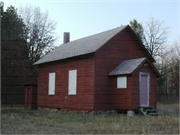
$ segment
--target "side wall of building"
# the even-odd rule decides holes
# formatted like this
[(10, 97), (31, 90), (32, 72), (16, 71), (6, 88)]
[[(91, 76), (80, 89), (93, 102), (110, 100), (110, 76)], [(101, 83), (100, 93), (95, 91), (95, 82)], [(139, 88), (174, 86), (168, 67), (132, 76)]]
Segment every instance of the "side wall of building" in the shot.
[(108, 110), (112, 108), (113, 107), (115, 107), (119, 109), (131, 109), (132, 105), (131, 104), (132, 96), (132, 91), (130, 83), (133, 81), (129, 78), (128, 79), (128, 85), (129, 85), (127, 89), (118, 90), (117, 87), (116, 78), (108, 77), (108, 74), (114, 69), (124, 60), (146, 57), (147, 57), (147, 50), (141, 46), (140, 45), (139, 40), (137, 40), (137, 39), (129, 28), (127, 28), (115, 36), (110, 40), (102, 47), (95, 53), (95, 86), (94, 91), (95, 89), (95, 95), (94, 100), (95, 98), (95, 104), (94, 109), (97, 110)]
[(131, 103), (132, 101), (132, 78), (131, 76), (127, 76), (127, 88), (125, 89), (121, 89), (117, 88), (117, 77), (111, 77), (111, 96), (112, 94), (111, 101), (111, 108), (114, 109), (131, 109), (132, 105)]
[(146, 65), (147, 61), (145, 64), (146, 66), (144, 66), (144, 64), (133, 74), (132, 79), (132, 91), (133, 89), (132, 93), (133, 97), (132, 95), (132, 109), (139, 109), (140, 104), (139, 103), (139, 73), (141, 72), (145, 73), (149, 73), (150, 75), (150, 99), (149, 106), (154, 106), (156, 109), (157, 105), (157, 90), (156, 77), (157, 79), (156, 74), (152, 68), (151, 66), (150, 68), (149, 64), (147, 65)]
[[(76, 57), (72, 59), (63, 60), (39, 65), (38, 70), (38, 107), (58, 108), (76, 110), (93, 110), (94, 104), (94, 56), (92, 55), (87, 55), (84, 57)], [(76, 95), (68, 95), (68, 86), (69, 70), (74, 70), (76, 69), (77, 71), (77, 91)], [(48, 95), (49, 75), (49, 73), (52, 73), (55, 72), (55, 95)]]

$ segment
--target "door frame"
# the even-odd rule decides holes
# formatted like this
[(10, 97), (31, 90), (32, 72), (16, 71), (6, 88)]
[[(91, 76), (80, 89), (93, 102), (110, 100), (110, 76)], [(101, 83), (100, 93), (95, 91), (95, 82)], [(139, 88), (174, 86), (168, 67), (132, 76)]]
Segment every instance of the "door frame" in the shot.
[(139, 106), (142, 107), (144, 106), (141, 106), (141, 75), (146, 75), (147, 77), (147, 89), (148, 93), (147, 91), (148, 95), (148, 102), (147, 106), (151, 105), (150, 104), (150, 73), (139, 72)]

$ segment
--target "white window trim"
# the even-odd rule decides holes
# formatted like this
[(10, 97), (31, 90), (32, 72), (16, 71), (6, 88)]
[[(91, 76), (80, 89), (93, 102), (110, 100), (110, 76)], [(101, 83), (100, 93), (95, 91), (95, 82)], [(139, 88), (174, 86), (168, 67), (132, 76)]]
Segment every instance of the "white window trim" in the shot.
[[(68, 84), (68, 95), (76, 95), (77, 93), (77, 70), (76, 69), (74, 70), (69, 70), (69, 78), (68, 81), (69, 79)], [(71, 83), (74, 83), (74, 87), (76, 88), (72, 88), (75, 90), (72, 92), (73, 93), (69, 92), (73, 90), (70, 90), (72, 86)], [(70, 74), (71, 72), (72, 74), (71, 75), (74, 75), (73, 80), (70, 80)]]
[(117, 89), (126, 89), (127, 87), (127, 76), (117, 76)]
[[(48, 88), (49, 86), (48, 91), (48, 95), (55, 95), (55, 87), (56, 77), (56, 73), (54, 72), (50, 73), (49, 74), (49, 84)], [(50, 75), (51, 75), (54, 74), (54, 77), (53, 84), (50, 84)], [(53, 90), (51, 91), (50, 92), (50, 87), (53, 87)], [(51, 79), (53, 79), (52, 77)], [(53, 92), (52, 93), (52, 91), (53, 91)]]

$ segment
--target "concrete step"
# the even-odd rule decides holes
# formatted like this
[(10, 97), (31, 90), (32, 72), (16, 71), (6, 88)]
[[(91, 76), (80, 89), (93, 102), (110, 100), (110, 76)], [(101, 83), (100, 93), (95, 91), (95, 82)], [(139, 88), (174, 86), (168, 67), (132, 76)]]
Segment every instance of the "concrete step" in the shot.
[(157, 115), (156, 116), (160, 114), (158, 113), (156, 108), (155, 110), (153, 106), (148, 106), (146, 107), (140, 107), (140, 112), (146, 116), (149, 115), (155, 115), (153, 116)]
[(140, 108), (139, 110), (145, 117), (147, 114), (147, 112), (142, 109), (144, 108)]
[(145, 107), (141, 107), (139, 108), (150, 109), (154, 109), (154, 107), (152, 106), (143, 106)]
[(148, 109), (144, 111), (150, 112), (152, 112), (156, 111), (157, 113), (157, 109)]
[(158, 113), (149, 113), (146, 115), (155, 115), (153, 116), (157, 115), (156, 116), (160, 114)]

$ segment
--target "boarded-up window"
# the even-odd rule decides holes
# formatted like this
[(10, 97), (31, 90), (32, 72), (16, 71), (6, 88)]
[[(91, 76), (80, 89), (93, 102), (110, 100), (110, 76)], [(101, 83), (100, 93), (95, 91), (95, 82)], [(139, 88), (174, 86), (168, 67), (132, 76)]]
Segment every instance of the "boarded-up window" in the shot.
[(68, 95), (76, 95), (77, 85), (77, 70), (70, 70), (69, 73), (69, 82), (68, 91)]
[(123, 77), (117, 77), (117, 88), (127, 88), (127, 77), (125, 76), (121, 76)]
[(55, 73), (49, 73), (49, 95), (55, 95)]

